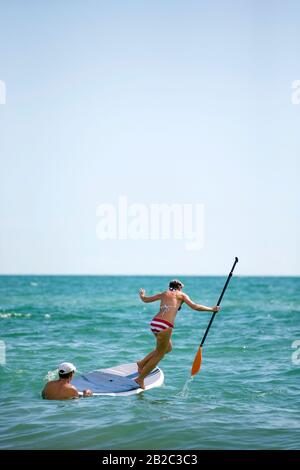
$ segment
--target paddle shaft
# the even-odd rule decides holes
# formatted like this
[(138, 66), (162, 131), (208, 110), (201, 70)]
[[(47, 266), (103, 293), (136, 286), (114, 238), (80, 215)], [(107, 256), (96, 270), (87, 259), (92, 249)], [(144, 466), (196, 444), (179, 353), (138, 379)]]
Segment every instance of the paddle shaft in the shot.
[[(236, 256), (235, 261), (230, 272), (228, 276), (225, 284), (221, 294), (217, 303), (217, 306), (220, 306), (222, 299), (229, 283), (236, 265), (238, 261), (238, 259)], [(217, 312), (214, 312), (214, 313), (212, 316), (207, 328), (200, 345), (200, 347), (201, 349), (205, 341), (207, 335), (212, 323)]]

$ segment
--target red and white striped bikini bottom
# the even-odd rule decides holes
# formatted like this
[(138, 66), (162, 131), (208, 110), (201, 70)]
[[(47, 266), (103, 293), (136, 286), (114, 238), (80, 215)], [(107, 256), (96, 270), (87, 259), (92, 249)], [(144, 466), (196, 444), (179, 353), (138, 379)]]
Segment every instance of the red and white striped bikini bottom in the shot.
[(154, 317), (151, 322), (150, 325), (151, 331), (155, 334), (165, 330), (166, 329), (170, 328), (174, 328), (174, 325), (166, 320), (159, 318)]

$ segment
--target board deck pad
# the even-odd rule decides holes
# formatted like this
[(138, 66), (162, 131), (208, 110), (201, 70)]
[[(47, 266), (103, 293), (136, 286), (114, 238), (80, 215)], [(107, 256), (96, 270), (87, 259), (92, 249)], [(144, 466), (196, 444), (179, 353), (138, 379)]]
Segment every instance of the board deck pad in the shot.
[[(131, 363), (129, 364), (124, 364), (106, 369), (101, 369), (75, 376), (71, 383), (81, 392), (86, 389), (90, 389), (95, 396), (100, 395), (109, 395), (113, 396), (120, 395), (129, 395), (139, 393), (143, 391), (134, 380), (138, 376), (137, 363)], [(161, 386), (164, 380), (164, 375), (161, 369), (155, 368), (144, 380), (145, 386), (145, 390)]]

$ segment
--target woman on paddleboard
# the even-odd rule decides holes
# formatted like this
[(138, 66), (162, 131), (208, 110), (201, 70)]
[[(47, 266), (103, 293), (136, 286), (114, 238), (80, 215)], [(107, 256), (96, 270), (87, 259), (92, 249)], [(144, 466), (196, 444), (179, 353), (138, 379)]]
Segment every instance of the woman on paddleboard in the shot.
[(141, 388), (145, 389), (144, 382), (145, 378), (157, 365), (163, 358), (165, 354), (171, 352), (172, 348), (171, 338), (175, 320), (178, 310), (180, 310), (183, 303), (185, 303), (191, 308), (199, 311), (218, 312), (220, 307), (216, 306), (212, 307), (207, 307), (196, 303), (191, 300), (188, 295), (181, 291), (184, 286), (180, 280), (172, 280), (169, 284), (169, 289), (166, 291), (153, 296), (147, 297), (144, 289), (140, 289), (139, 294), (142, 301), (148, 303), (160, 300), (160, 308), (158, 313), (152, 320), (150, 324), (151, 330), (156, 337), (156, 349), (150, 353), (141, 360), (137, 362), (139, 375), (135, 380)]

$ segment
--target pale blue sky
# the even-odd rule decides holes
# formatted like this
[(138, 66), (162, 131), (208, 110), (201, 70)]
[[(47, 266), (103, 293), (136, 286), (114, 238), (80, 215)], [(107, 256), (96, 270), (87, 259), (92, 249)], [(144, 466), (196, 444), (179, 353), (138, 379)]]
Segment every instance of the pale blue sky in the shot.
[[(69, 274), (224, 274), (229, 270), (235, 256), (239, 256), (238, 274), (299, 275), (299, 204), (300, 106), (291, 104), (292, 82), (300, 78), (299, 48), (300, 42), (300, 3), (296, 1), (195, 1), (157, 0), (147, 1), (1, 0), (0, 5), (0, 80), (6, 81), (6, 105), (0, 105), (0, 221), (0, 273)], [(129, 203), (202, 203), (205, 207), (205, 244), (201, 251), (187, 251), (182, 240), (143, 240), (99, 241), (96, 236), (96, 208), (101, 203), (116, 203), (121, 195), (127, 196)]]

